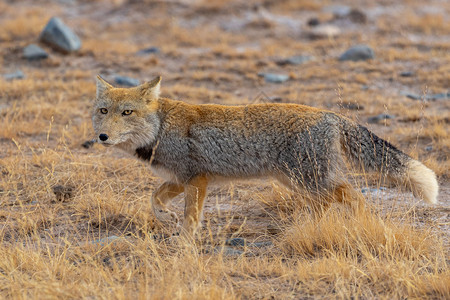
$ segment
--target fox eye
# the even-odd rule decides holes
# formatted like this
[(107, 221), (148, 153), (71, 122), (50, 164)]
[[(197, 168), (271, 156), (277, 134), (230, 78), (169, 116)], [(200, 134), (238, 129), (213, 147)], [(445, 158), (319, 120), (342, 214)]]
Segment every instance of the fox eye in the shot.
[(108, 112), (109, 111), (105, 108), (100, 108), (100, 112), (103, 114), (107, 114)]
[(123, 115), (128, 115), (132, 114), (133, 111), (131, 110), (124, 110), (122, 114)]

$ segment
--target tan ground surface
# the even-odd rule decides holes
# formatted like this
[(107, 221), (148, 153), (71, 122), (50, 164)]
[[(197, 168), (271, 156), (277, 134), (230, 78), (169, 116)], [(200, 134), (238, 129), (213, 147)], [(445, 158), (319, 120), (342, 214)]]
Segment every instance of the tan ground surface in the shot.
[[(450, 236), (450, 99), (424, 101), (408, 99), (404, 94), (427, 95), (450, 92), (450, 2), (436, 0), (424, 1), (294, 1), (72, 1), (0, 1), (0, 75), (20, 69), (26, 74), (26, 79), (9, 81), (0, 76), (0, 298), (24, 298), (219, 298), (269, 299), (356, 298), (450, 298), (449, 240)], [(441, 187), (438, 205), (428, 206), (397, 188), (389, 188), (365, 193), (370, 209), (353, 211), (336, 205), (321, 219), (314, 219), (301, 203), (301, 198), (280, 189), (269, 181), (242, 182), (212, 188), (207, 199), (203, 237), (195, 246), (179, 245), (172, 240), (155, 239), (153, 234), (165, 232), (155, 224), (149, 204), (150, 193), (160, 182), (144, 164), (116, 150), (97, 146), (85, 150), (80, 144), (94, 136), (90, 122), (90, 108), (95, 92), (95, 75), (99, 73), (112, 80), (117, 73), (145, 81), (162, 74), (162, 95), (194, 103), (242, 104), (263, 101), (299, 103), (334, 110), (355, 119), (436, 171)], [(83, 48), (75, 54), (63, 55), (41, 44), (50, 55), (45, 61), (28, 61), (22, 58), (22, 48), (38, 41), (39, 34), (51, 16), (60, 16), (82, 38)], [(342, 63), (337, 59), (342, 52), (355, 44), (367, 44), (375, 51), (375, 60)], [(339, 27), (341, 33), (335, 37), (312, 38), (307, 21), (315, 16), (321, 23)], [(365, 24), (349, 17), (335, 18), (330, 8), (337, 4), (354, 7), (368, 16)], [(220, 247), (229, 237), (244, 237), (249, 242), (268, 242), (264, 247)], [(309, 55), (315, 58), (301, 65), (278, 65), (277, 61), (294, 55)], [(377, 177), (354, 174), (359, 188), (378, 188)], [(280, 84), (266, 82), (257, 74), (261, 72), (289, 75), (289, 80)], [(382, 113), (393, 115), (394, 119), (368, 124), (368, 118)], [(159, 47), (160, 53), (137, 55), (137, 51), (151, 46)], [(55, 186), (62, 186), (67, 198), (57, 198), (54, 193)], [(183, 204), (178, 197), (173, 206), (181, 217)], [(406, 78), (399, 74), (408, 70), (414, 74)]]

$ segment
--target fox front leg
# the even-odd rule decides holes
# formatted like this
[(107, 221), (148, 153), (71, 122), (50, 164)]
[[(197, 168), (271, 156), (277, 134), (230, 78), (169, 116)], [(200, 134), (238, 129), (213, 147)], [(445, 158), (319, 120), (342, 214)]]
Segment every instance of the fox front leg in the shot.
[(184, 187), (185, 199), (185, 209), (183, 226), (183, 230), (182, 234), (192, 237), (194, 236), (199, 226), (199, 222), (202, 214), (204, 199), (205, 199), (208, 181), (205, 175), (201, 175), (195, 177), (188, 182)]
[(178, 225), (178, 219), (177, 215), (173, 212), (167, 209), (167, 204), (175, 197), (184, 191), (184, 187), (185, 186), (170, 182), (164, 182), (158, 189), (153, 192), (151, 199), (152, 209), (155, 216), (157, 220), (165, 224), (172, 225)]

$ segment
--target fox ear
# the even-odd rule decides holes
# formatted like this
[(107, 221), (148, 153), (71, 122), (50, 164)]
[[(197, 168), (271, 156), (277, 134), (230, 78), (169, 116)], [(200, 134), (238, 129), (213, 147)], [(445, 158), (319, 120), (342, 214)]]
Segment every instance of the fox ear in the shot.
[(151, 100), (158, 99), (160, 94), (160, 88), (161, 76), (157, 76), (156, 78), (137, 87), (141, 92), (142, 96), (144, 96), (147, 100)]
[(107, 82), (99, 75), (97, 75), (96, 80), (97, 94), (97, 98), (99, 98), (103, 93), (109, 89), (113, 88), (113, 86)]

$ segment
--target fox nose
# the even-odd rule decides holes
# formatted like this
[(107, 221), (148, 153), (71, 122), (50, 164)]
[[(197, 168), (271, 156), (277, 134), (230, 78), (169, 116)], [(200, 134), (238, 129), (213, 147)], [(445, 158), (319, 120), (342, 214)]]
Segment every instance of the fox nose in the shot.
[(99, 139), (102, 141), (106, 141), (108, 139), (108, 135), (103, 133), (99, 135)]

